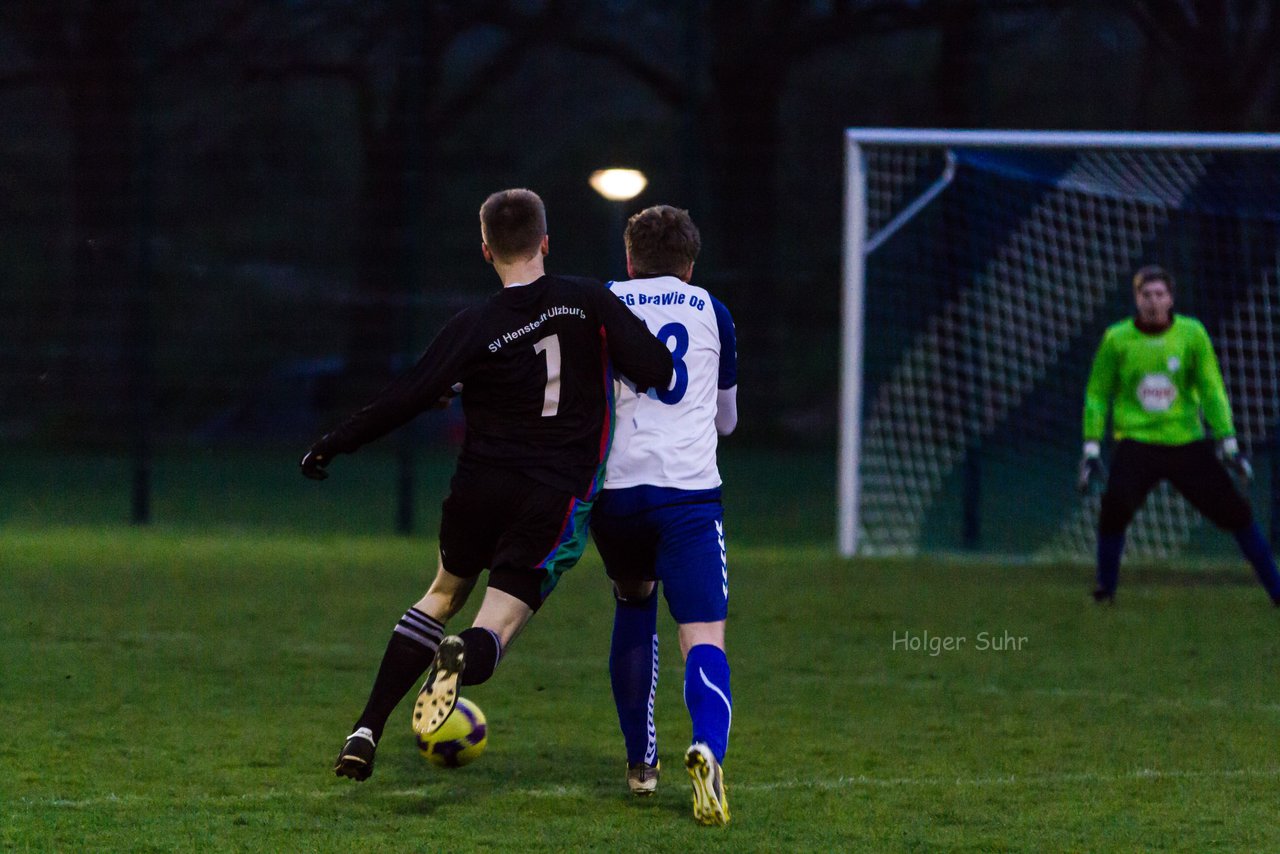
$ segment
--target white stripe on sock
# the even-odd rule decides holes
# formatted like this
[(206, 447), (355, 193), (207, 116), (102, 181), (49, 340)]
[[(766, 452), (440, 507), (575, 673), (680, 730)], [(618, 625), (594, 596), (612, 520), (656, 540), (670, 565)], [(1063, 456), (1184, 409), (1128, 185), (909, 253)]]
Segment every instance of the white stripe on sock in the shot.
[(725, 733), (728, 733), (731, 729), (733, 712), (731, 703), (725, 693), (709, 679), (701, 667), (699, 667), (698, 672), (703, 684), (709, 688), (720, 697), (725, 704), (728, 711), (729, 719), (729, 723)]
[(500, 661), (504, 653), (504, 647), (498, 634), (491, 629), (485, 628), (485, 629), (492, 637), (496, 646), (497, 652), (495, 660), (495, 668)]
[(419, 611), (412, 608), (402, 616), (401, 621), (410, 625), (428, 634), (437, 634), (443, 638), (444, 624)]
[(647, 704), (647, 720), (646, 747), (644, 760), (647, 764), (654, 765), (657, 760), (657, 739), (655, 717), (656, 692), (659, 674), (659, 658), (658, 654), (659, 636), (655, 633), (652, 638), (651, 649), (651, 678)]
[(437, 649), (439, 644), (440, 638), (427, 635), (401, 623), (394, 627), (393, 632), (401, 635), (421, 645), (429, 650), (433, 651)]

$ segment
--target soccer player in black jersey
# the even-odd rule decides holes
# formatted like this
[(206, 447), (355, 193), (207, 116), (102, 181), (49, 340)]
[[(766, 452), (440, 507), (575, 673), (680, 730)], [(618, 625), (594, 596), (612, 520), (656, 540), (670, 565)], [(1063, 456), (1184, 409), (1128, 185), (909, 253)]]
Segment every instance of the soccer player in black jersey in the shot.
[[(451, 318), (414, 367), (311, 447), (300, 464), (304, 475), (322, 480), (334, 455), (353, 452), (459, 393), (466, 421), (465, 439), (441, 517), (439, 571), (425, 595), (400, 618), (392, 633), (367, 703), (335, 764), (336, 774), (364, 781), (372, 772), (376, 744), (394, 707), (424, 673), (428, 673), (416, 704), (412, 727), (423, 736), (435, 731), (455, 706), (459, 686), (483, 683), (493, 672), (500, 657), (555, 586), (561, 574), (579, 560), (587, 538), (587, 515), (601, 481), (611, 435), (613, 368), (640, 387), (668, 388), (672, 373), (672, 353), (599, 281), (545, 274), (548, 241), (543, 201), (531, 190), (514, 189), (492, 194), (480, 209), (482, 253), (503, 282), (502, 291)], [(483, 569), (489, 569), (487, 591), (471, 628), (445, 638), (444, 624), (462, 608)]]

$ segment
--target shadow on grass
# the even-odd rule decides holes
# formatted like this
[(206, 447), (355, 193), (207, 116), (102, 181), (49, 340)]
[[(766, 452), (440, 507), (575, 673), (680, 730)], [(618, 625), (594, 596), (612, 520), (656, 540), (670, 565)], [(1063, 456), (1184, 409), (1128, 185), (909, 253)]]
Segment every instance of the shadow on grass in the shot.
[[(571, 762), (553, 757), (484, 756), (464, 768), (450, 769), (432, 766), (410, 745), (386, 744), (388, 756), (379, 755), (378, 771), (370, 781), (349, 786), (351, 802), (385, 802), (385, 808), (401, 815), (430, 816), (453, 807), (474, 807), (489, 800), (498, 805), (515, 800), (552, 798), (563, 801), (566, 812), (572, 811), (576, 802), (591, 802), (650, 814), (659, 813), (684, 818), (690, 811), (688, 781), (682, 765), (664, 766), (660, 793), (652, 797), (633, 797), (626, 788), (624, 764), (616, 754), (586, 749), (576, 749)], [(420, 787), (421, 798), (405, 797), (413, 787)]]

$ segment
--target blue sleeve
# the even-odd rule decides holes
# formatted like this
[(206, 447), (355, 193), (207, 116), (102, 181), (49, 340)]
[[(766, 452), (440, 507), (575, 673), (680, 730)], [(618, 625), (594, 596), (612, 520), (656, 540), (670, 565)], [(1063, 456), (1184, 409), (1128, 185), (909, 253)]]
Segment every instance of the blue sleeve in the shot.
[(720, 354), (718, 388), (723, 390), (734, 387), (737, 383), (736, 332), (732, 318), (728, 310), (719, 300), (711, 297), (720, 339)]

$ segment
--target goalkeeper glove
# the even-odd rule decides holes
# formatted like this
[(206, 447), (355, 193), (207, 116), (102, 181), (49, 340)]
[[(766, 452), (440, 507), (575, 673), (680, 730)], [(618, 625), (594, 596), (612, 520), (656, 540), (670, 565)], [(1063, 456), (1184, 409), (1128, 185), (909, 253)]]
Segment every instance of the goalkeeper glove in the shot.
[(329, 476), (325, 468), (330, 461), (329, 457), (318, 452), (313, 448), (306, 453), (300, 462), (301, 473), (306, 477), (315, 480), (323, 480)]
[(1077, 491), (1082, 495), (1087, 495), (1090, 490), (1092, 481), (1096, 479), (1100, 480), (1105, 478), (1105, 470), (1100, 457), (1100, 443), (1096, 441), (1085, 441), (1078, 472)]
[(1251, 483), (1253, 476), (1252, 467), (1246, 456), (1239, 449), (1238, 442), (1235, 437), (1228, 437), (1221, 440), (1218, 447), (1218, 454), (1224, 465), (1230, 473), (1243, 483)]

